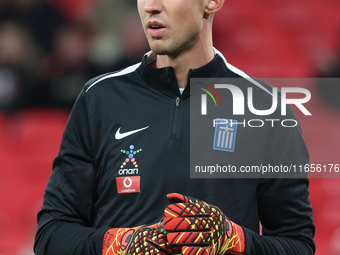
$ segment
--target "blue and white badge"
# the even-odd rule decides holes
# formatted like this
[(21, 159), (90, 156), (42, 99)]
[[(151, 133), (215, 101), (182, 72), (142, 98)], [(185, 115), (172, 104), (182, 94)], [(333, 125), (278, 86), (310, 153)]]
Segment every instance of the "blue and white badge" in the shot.
[(215, 150), (225, 151), (230, 152), (234, 152), (235, 148), (237, 129), (237, 124), (238, 124), (237, 120), (227, 119), (222, 119), (218, 118), (214, 120), (215, 126), (215, 130), (213, 148)]

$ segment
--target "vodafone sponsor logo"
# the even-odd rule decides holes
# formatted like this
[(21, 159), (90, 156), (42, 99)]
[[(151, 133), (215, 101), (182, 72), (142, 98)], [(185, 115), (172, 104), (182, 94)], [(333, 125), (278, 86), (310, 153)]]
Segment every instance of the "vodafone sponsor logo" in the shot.
[(140, 176), (128, 176), (126, 177), (116, 177), (117, 188), (117, 192), (118, 194), (127, 193), (139, 193), (140, 191)]
[(130, 177), (126, 177), (123, 181), (123, 185), (127, 188), (130, 188), (132, 186), (132, 182), (133, 183), (131, 178)]

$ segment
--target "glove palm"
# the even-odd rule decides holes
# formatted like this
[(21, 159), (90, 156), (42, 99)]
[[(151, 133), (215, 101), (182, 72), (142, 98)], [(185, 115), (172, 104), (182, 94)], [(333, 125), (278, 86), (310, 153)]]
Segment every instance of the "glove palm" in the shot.
[(144, 226), (144, 225), (132, 228), (114, 228), (107, 230), (104, 236), (102, 250), (102, 255), (135, 255), (139, 254), (162, 255), (168, 255), (172, 254), (171, 250), (166, 241), (165, 234), (161, 232), (156, 229), (157, 224), (149, 226)]
[(174, 247), (176, 254), (180, 248), (183, 255), (192, 254), (208, 255), (223, 254), (227, 252), (235, 254), (243, 254), (245, 249), (244, 233), (242, 228), (228, 219), (220, 209), (203, 201), (191, 197), (178, 194), (169, 194), (168, 198), (171, 204), (164, 211), (165, 216), (161, 222), (165, 231), (167, 231), (167, 238), (170, 245)]

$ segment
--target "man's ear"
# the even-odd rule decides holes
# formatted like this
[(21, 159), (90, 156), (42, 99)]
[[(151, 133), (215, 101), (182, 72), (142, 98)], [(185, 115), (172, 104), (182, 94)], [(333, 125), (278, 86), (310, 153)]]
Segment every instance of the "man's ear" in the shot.
[(223, 5), (225, 0), (208, 0), (208, 2), (205, 9), (205, 13), (208, 14), (213, 14), (217, 12), (221, 9)]

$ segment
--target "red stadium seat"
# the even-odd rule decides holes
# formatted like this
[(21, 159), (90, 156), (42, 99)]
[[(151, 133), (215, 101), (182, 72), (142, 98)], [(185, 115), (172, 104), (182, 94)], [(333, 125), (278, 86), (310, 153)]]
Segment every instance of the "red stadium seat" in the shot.
[(32, 228), (36, 228), (36, 215), (42, 202), (42, 198), (45, 186), (52, 171), (52, 162), (58, 151), (60, 145), (62, 134), (66, 124), (69, 113), (64, 111), (47, 109), (34, 109), (25, 111), (10, 117), (0, 115), (0, 137), (1, 141), (0, 148), (0, 165), (1, 169), (0, 174), (0, 197), (2, 204), (0, 211), (0, 254), (17, 254), (18, 250), (26, 240), (28, 231)]

